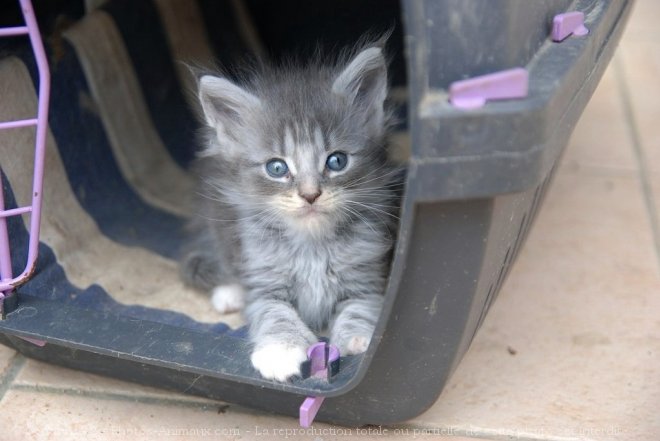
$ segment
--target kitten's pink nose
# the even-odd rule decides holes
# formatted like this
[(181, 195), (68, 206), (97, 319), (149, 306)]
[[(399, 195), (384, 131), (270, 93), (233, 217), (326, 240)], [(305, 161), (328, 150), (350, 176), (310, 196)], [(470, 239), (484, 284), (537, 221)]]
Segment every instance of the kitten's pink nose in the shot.
[(318, 198), (322, 193), (321, 190), (317, 190), (313, 193), (303, 193), (301, 192), (298, 194), (310, 204), (313, 204)]

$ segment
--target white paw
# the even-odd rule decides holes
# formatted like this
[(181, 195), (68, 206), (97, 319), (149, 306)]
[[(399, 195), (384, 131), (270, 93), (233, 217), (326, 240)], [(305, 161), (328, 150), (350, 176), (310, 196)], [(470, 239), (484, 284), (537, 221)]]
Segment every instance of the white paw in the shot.
[(211, 302), (215, 309), (221, 313), (224, 314), (238, 311), (242, 309), (244, 305), (244, 290), (242, 286), (238, 284), (230, 284), (226, 285), (220, 285), (214, 288), (212, 292)]
[(348, 341), (346, 348), (346, 355), (351, 355), (358, 354), (362, 353), (366, 351), (369, 345), (370, 341), (370, 337), (360, 336), (352, 336)]
[(260, 373), (264, 378), (277, 380), (282, 382), (295, 375), (300, 375), (300, 367), (301, 363), (307, 360), (306, 350), (302, 347), (292, 346), (282, 343), (272, 343), (256, 347), (251, 356), (251, 360), (253, 365)]

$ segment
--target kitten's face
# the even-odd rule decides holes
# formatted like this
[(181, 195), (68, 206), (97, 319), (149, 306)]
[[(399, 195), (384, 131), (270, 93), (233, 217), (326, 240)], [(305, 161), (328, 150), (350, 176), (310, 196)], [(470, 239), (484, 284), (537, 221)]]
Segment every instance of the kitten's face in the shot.
[(317, 236), (323, 236), (344, 220), (359, 217), (364, 205), (378, 200), (378, 185), (382, 181), (386, 155), (382, 141), (386, 120), (383, 105), (386, 94), (386, 64), (380, 49), (373, 47), (361, 51), (345, 66), (275, 71), (253, 82), (249, 91), (221, 78), (205, 76), (200, 80), (200, 98), (208, 125), (215, 130), (205, 154), (234, 165), (234, 176), (222, 187), (232, 187), (229, 195), (233, 204), (264, 226), (282, 226)]
[(283, 124), (278, 135), (270, 136), (270, 147), (251, 152), (251, 165), (242, 169), (242, 180), (246, 189), (244, 203), (249, 199), (256, 212), (262, 212), (264, 223), (282, 224), (297, 231), (321, 237), (333, 231), (336, 225), (353, 217), (379, 196), (377, 185), (385, 171), (384, 166), (385, 155), (381, 146), (369, 140), (366, 132), (356, 127), (352, 136), (347, 136), (346, 127), (342, 128), (343, 136), (339, 136), (338, 130), (326, 129), (312, 122)]

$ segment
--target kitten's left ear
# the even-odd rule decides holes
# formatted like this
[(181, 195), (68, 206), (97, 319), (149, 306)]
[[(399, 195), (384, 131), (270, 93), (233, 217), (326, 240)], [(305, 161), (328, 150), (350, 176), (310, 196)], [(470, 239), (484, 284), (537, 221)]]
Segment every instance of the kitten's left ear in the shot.
[(387, 95), (387, 63), (380, 47), (370, 47), (357, 54), (337, 77), (332, 86), (332, 92), (346, 98), (350, 104), (368, 112), (370, 122), (378, 127), (382, 127), (384, 116), (384, 102)]

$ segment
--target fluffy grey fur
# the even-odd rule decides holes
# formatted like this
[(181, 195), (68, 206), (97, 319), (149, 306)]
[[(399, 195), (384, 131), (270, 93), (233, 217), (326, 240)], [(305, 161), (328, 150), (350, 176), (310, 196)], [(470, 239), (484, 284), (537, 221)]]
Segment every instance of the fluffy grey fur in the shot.
[[(396, 170), (388, 164), (385, 146), (389, 116), (384, 104), (387, 93), (387, 64), (379, 44), (366, 44), (328, 65), (318, 60), (306, 66), (263, 67), (239, 85), (219, 76), (205, 75), (199, 79), (199, 96), (207, 128), (206, 145), (197, 162), (201, 191), (199, 219), (194, 222), (195, 237), (181, 267), (187, 283), (206, 290), (214, 289), (225, 311), (241, 306), (240, 286), (246, 294), (244, 314), (249, 324), (249, 336), (253, 346), (251, 361), (262, 376), (282, 381), (298, 373), (307, 347), (319, 340), (316, 334), (326, 332), (344, 356), (366, 351), (382, 305), (398, 204)], [(339, 151), (348, 156), (347, 168), (335, 172), (326, 165), (328, 156)], [(289, 172), (283, 177), (271, 177), (265, 166), (273, 158), (285, 161)], [(224, 296), (232, 297), (228, 308)]]

